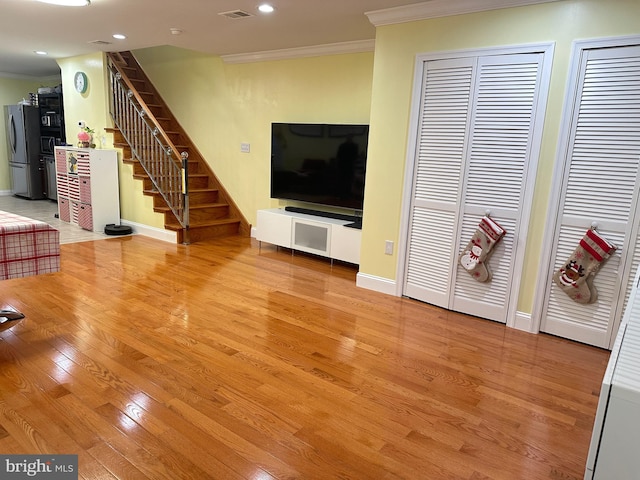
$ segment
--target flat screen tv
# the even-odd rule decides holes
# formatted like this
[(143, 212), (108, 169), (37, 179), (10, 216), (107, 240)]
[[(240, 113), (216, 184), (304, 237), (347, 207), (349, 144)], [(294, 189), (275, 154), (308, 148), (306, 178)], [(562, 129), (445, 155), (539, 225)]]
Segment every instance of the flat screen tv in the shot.
[(272, 123), (271, 176), (271, 198), (293, 200), (362, 211), (363, 203), (369, 125), (340, 124), (278, 123)]

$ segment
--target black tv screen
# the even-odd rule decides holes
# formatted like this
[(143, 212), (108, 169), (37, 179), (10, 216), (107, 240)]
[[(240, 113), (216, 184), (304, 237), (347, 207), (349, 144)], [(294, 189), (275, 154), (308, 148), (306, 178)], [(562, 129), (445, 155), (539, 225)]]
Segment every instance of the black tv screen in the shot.
[(271, 178), (271, 197), (345, 208), (362, 211), (363, 203), (369, 125), (335, 124), (284, 123), (272, 123)]

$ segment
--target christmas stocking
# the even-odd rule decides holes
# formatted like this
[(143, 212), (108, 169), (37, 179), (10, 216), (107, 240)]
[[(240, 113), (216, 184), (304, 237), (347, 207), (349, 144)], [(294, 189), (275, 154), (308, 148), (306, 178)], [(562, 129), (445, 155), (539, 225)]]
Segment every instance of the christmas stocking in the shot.
[(504, 229), (489, 217), (485, 216), (481, 221), (471, 240), (462, 253), (459, 258), (459, 262), (462, 267), (471, 274), (473, 278), (480, 282), (485, 282), (490, 280), (491, 274), (487, 267), (486, 262), (495, 245), (506, 233)]
[(594, 277), (602, 262), (615, 252), (617, 247), (605, 239), (593, 229), (589, 229), (585, 234), (568, 260), (553, 276), (554, 281), (570, 298), (579, 303), (593, 303), (597, 298), (597, 292), (592, 283)]

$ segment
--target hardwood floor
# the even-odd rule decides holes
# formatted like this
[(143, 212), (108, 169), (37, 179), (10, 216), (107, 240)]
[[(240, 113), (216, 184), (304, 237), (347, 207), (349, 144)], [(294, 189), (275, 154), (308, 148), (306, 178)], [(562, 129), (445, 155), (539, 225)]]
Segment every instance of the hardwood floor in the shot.
[(0, 308), (17, 307), (27, 318), (0, 327), (0, 453), (78, 453), (80, 479), (468, 479), (582, 479), (601, 379), (609, 356), (606, 351), (549, 336), (522, 333), (495, 323), (446, 311), (408, 299), (383, 295), (355, 287), (355, 268), (262, 245), (247, 238), (232, 238), (188, 246), (169, 244), (137, 235), (62, 245), (61, 272), (0, 282)]

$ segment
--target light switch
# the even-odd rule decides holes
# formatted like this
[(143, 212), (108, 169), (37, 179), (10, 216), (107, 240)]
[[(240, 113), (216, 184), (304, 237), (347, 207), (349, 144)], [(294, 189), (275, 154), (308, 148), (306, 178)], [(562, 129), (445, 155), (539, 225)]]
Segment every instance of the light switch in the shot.
[(241, 152), (244, 153), (250, 153), (250, 143), (241, 143)]

